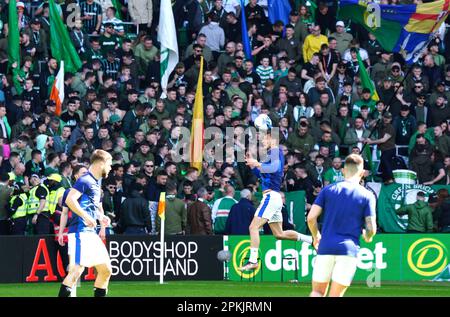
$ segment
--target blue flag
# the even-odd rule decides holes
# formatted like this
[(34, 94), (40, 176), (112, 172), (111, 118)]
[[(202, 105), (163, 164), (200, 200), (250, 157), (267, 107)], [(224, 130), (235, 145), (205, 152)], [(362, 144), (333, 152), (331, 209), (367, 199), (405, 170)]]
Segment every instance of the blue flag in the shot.
[(241, 6), (241, 26), (242, 40), (244, 48), (244, 52), (247, 60), (252, 60), (251, 49), (248, 34), (247, 26), (246, 22), (245, 9), (244, 1), (240, 0)]
[(268, 0), (268, 7), (269, 21), (273, 24), (277, 21), (279, 20), (283, 22), (286, 26), (289, 22), (289, 15), (291, 11), (291, 7), (288, 0)]

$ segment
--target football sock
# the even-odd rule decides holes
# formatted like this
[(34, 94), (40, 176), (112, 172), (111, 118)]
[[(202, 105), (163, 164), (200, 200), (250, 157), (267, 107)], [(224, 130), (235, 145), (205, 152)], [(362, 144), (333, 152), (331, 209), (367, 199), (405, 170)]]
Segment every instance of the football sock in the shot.
[(69, 287), (63, 284), (61, 284), (59, 292), (58, 297), (70, 297), (72, 289)]
[(258, 248), (250, 248), (250, 255), (249, 262), (253, 263), (257, 263), (258, 253)]
[(302, 241), (307, 243), (312, 244), (313, 241), (312, 236), (305, 235), (300, 233), (298, 233), (297, 237), (297, 241)]
[(95, 288), (94, 289), (94, 297), (106, 297), (107, 291), (107, 289)]

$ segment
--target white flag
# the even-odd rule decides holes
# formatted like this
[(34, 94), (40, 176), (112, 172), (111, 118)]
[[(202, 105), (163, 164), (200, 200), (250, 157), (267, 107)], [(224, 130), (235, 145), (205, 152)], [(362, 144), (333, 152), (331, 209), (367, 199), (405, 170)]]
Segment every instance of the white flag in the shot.
[(161, 0), (160, 15), (158, 34), (158, 40), (161, 45), (161, 58), (160, 62), (161, 80), (161, 87), (164, 91), (166, 90), (169, 76), (179, 61), (177, 38), (177, 36), (173, 14), (171, 0)]

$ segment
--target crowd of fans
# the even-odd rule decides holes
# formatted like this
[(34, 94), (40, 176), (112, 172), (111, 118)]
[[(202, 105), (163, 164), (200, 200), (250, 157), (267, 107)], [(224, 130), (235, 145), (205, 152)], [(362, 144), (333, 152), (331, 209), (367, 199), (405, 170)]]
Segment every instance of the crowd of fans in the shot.
[[(167, 192), (166, 233), (173, 234), (245, 233), (254, 211), (254, 194), (258, 189), (258, 181), (245, 164), (232, 157), (204, 161), (202, 173), (185, 162), (176, 162), (174, 149), (180, 141), (180, 127), (190, 128), (201, 55), (204, 60), (203, 84), (205, 127), (233, 128), (235, 135), (241, 135), (260, 113), (268, 114), (274, 126), (280, 128), (280, 144), (286, 159), (283, 188), (284, 192), (305, 190), (308, 209), (323, 186), (342, 180), (342, 158), (351, 153), (361, 153), (366, 161), (366, 181), (393, 183), (393, 169), (408, 168), (417, 173), (418, 182), (426, 185), (450, 183), (450, 68), (450, 50), (446, 49), (447, 35), (443, 27), (414, 66), (405, 65), (402, 55), (384, 51), (375, 37), (357, 24), (337, 19), (337, 1), (290, 1), (289, 24), (268, 22), (267, 1), (250, 0), (245, 7), (247, 34), (241, 32), (241, 8), (238, 0), (198, 0), (172, 1), (179, 47), (179, 62), (170, 76), (164, 99), (160, 81), (160, 52), (157, 37), (160, 0), (127, 0), (115, 8), (109, 0), (69, 0), (58, 5), (62, 18), (67, 22), (76, 7), (80, 13), (68, 28), (72, 42), (83, 64), (77, 73), (66, 73), (64, 77), (65, 96), (62, 115), (55, 116), (55, 103), (49, 99), (49, 93), (58, 69), (58, 63), (52, 56), (50, 49), (49, 7), (47, 1), (16, 2), (19, 20), (21, 64), (8, 66), (8, 1), (2, 1), (0, 51), (0, 234), (52, 233), (52, 222), (57, 223), (62, 188), (69, 188), (74, 181), (74, 175), (84, 166), (88, 166), (90, 154), (97, 148), (111, 152), (114, 161), (111, 173), (104, 181), (103, 209), (113, 222), (108, 233), (157, 233), (160, 219), (154, 215), (161, 191)], [(450, 213), (448, 193), (442, 192), (436, 203), (435, 230), (450, 230)], [(362, 86), (357, 51), (378, 91), (379, 101), (373, 100), (370, 90)], [(249, 36), (251, 58), (246, 58), (242, 36)], [(245, 147), (236, 142), (232, 152), (245, 151)], [(239, 202), (233, 199), (235, 191), (241, 191)]]

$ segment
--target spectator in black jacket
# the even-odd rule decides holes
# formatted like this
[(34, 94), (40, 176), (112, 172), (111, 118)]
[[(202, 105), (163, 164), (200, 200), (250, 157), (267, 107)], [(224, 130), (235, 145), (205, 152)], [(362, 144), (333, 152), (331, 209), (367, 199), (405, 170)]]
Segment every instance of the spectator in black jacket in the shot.
[(143, 195), (144, 189), (141, 184), (135, 183), (131, 191), (130, 197), (125, 199), (125, 200), (122, 204), (121, 208), (119, 226), (124, 229), (124, 234), (133, 235), (144, 235), (151, 231), (151, 219), (150, 214), (149, 205), (147, 201)]
[(249, 227), (252, 220), (256, 211), (256, 210), (252, 202), (252, 195), (249, 189), (245, 189), (240, 192), (241, 198), (238, 203), (231, 207), (227, 220), (224, 234), (235, 235), (249, 235)]

